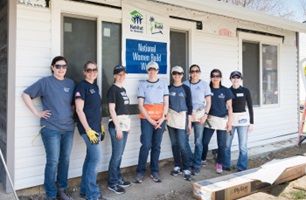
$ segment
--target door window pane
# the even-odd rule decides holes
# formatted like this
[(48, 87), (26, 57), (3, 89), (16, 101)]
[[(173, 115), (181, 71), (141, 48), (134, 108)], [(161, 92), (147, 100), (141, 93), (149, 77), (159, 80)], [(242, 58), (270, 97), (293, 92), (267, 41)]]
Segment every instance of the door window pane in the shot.
[(251, 93), (253, 105), (260, 105), (260, 74), (259, 49), (259, 43), (245, 42), (243, 42), (243, 56), (242, 54), (243, 60), (242, 62), (243, 66), (243, 75), (244, 77), (243, 86), (249, 89)]
[(72, 79), (77, 83), (84, 79), (83, 69), (83, 65), (89, 60), (97, 62), (97, 37), (96, 21), (92, 20), (82, 19), (78, 18), (64, 17), (63, 30), (64, 31), (63, 36), (63, 45), (64, 55), (68, 62), (67, 74), (66, 75), (67, 77)]
[(262, 68), (263, 70), (262, 75), (263, 95), (263, 104), (277, 104), (278, 102), (278, 75), (277, 77), (278, 71), (277, 67), (278, 65), (277, 58), (278, 58), (277, 54), (278, 54), (277, 50), (277, 46), (263, 44), (262, 47)]
[[(184, 70), (184, 76), (182, 80), (186, 80), (186, 74), (188, 78), (188, 72), (189, 66), (187, 66), (188, 64), (188, 47), (188, 34), (187, 32), (177, 31), (170, 31), (170, 67), (171, 65), (170, 71), (172, 67), (177, 65), (181, 66)], [(174, 83), (173, 82), (173, 80), (171, 76), (171, 70), (170, 73), (170, 78), (169, 76), (170, 84)]]
[(105, 116), (110, 116), (109, 113), (108, 109), (107, 96), (107, 92), (110, 87), (114, 82), (113, 71), (114, 66), (119, 65), (121, 65), (121, 24), (106, 22), (102, 22), (102, 105), (103, 103), (102, 110), (102, 115)]

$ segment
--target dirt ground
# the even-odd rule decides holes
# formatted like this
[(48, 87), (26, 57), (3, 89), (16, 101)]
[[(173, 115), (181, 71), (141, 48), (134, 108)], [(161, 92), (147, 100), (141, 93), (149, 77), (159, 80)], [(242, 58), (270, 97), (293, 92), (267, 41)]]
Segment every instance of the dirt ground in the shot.
[[(107, 189), (106, 174), (100, 176), (99, 181), (100, 191), (102, 192), (103, 196), (110, 200), (192, 200), (192, 183), (198, 181), (221, 176), (215, 173), (215, 161), (213, 158), (208, 160), (208, 164), (206, 168), (201, 168), (201, 173), (197, 176), (193, 176), (191, 182), (184, 180), (181, 175), (176, 177), (171, 176), (170, 173), (173, 167), (173, 163), (171, 159), (160, 162), (160, 172), (162, 179), (162, 183), (154, 183), (149, 177), (149, 173), (146, 174), (143, 183), (139, 184), (133, 183), (131, 187), (126, 188), (126, 193), (122, 195), (117, 195)], [(296, 180), (264, 189), (258, 192), (242, 198), (244, 200), (250, 200), (267, 199), (271, 200), (278, 199), (282, 200), (289, 199), (306, 199), (306, 175)], [(292, 147), (284, 149), (280, 151), (274, 152), (264, 156), (249, 160), (249, 168), (253, 168), (260, 167), (261, 165), (274, 159), (280, 159), (303, 154), (306, 152), (306, 144), (302, 144), (302, 147)], [(20, 200), (40, 200), (44, 199), (44, 194), (39, 194), (41, 195), (20, 196)], [(76, 200), (83, 199), (79, 197), (79, 189), (76, 185), (69, 188), (69, 192)], [(132, 182), (133, 180), (135, 169), (130, 168), (124, 172), (124, 178)], [(230, 172), (225, 171), (223, 175), (225, 175), (236, 172), (235, 167), (234, 166)]]

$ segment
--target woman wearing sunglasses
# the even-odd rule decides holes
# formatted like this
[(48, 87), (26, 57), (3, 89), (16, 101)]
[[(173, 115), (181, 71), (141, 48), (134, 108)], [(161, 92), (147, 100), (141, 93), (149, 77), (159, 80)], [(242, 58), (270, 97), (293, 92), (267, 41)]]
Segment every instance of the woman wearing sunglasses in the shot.
[[(44, 188), (46, 192), (46, 199), (49, 200), (58, 198), (63, 199), (72, 200), (73, 198), (67, 195), (66, 191), (68, 184), (67, 182), (69, 165), (69, 159), (72, 147), (74, 131), (74, 125), (72, 103), (73, 99), (74, 81), (64, 77), (67, 71), (67, 62), (65, 58), (61, 56), (57, 56), (52, 60), (50, 68), (52, 75), (39, 80), (32, 85), (25, 89), (22, 95), (24, 101), (27, 106), (34, 115), (40, 118), (41, 135), (45, 149), (46, 156), (46, 160), (44, 180)], [(34, 105), (32, 99), (36, 98), (41, 96), (42, 111), (38, 111)]]
[[(200, 172), (201, 163), (201, 159), (203, 148), (202, 140), (203, 136), (204, 126), (209, 111), (211, 106), (211, 91), (209, 86), (206, 81), (200, 79), (201, 70), (199, 66), (195, 64), (192, 64), (189, 69), (190, 76), (190, 80), (184, 82), (184, 84), (190, 87), (192, 96), (192, 105), (193, 109), (192, 120), (192, 125), (194, 129), (194, 141), (195, 147), (192, 161), (191, 166), (192, 164), (192, 175), (198, 175)], [(203, 161), (203, 165), (206, 166), (206, 161)], [(188, 139), (187, 144), (189, 147)], [(190, 146), (189, 149), (191, 152)]]
[(226, 138), (228, 133), (229, 135), (232, 127), (231, 121), (232, 123), (232, 100), (233, 96), (232, 92), (221, 84), (222, 72), (218, 69), (213, 69), (210, 74), (211, 79), (210, 86), (212, 94), (212, 101), (211, 108), (209, 112), (208, 119), (206, 119), (210, 122), (205, 125), (203, 140), (203, 147), (202, 160), (206, 160), (208, 150), (208, 146), (212, 136), (215, 131), (217, 132), (217, 140), (218, 148), (216, 170), (217, 173), (222, 174), (223, 172), (223, 167), (222, 167), (225, 163), (225, 154)]
[[(192, 101), (191, 92), (189, 87), (183, 84), (182, 85), (182, 80), (184, 72), (181, 66), (176, 66), (172, 68), (171, 72), (173, 80), (173, 84), (169, 86), (169, 105), (168, 118), (167, 125), (172, 147), (172, 153), (173, 153), (175, 168), (171, 171), (171, 175), (176, 176), (183, 172), (184, 179), (190, 181), (191, 179), (190, 165), (189, 156), (189, 146), (186, 145), (187, 138), (187, 134), (190, 134), (191, 130)], [(187, 131), (185, 130), (187, 126)]]
[(108, 189), (118, 194), (126, 193), (124, 187), (128, 187), (132, 184), (128, 181), (125, 181), (122, 177), (120, 169), (122, 158), (130, 129), (130, 125), (129, 110), (130, 101), (125, 89), (123, 86), (126, 76), (126, 67), (119, 65), (114, 67), (113, 73), (115, 82), (109, 89), (107, 94), (108, 106), (109, 104), (110, 120), (108, 126), (112, 144), (112, 153), (111, 158), (109, 163), (108, 176)]
[[(248, 165), (248, 150), (247, 145), (248, 137), (248, 133), (253, 131), (253, 127), (254, 121), (253, 111), (252, 100), (250, 92), (247, 88), (241, 86), (241, 84), (243, 77), (240, 71), (233, 71), (230, 75), (230, 79), (232, 83), (230, 89), (234, 95), (234, 99), (232, 101), (233, 112), (232, 129), (231, 134), (227, 134), (226, 143), (226, 157), (224, 167), (226, 170), (230, 170), (231, 164), (231, 147), (234, 136), (235, 131), (237, 130), (239, 145), (239, 155), (236, 167), (237, 171), (242, 171), (247, 169)], [(246, 104), (248, 108), (248, 112), (245, 110)]]
[(84, 197), (88, 200), (104, 200), (96, 183), (97, 176), (98, 172), (98, 166), (101, 160), (102, 150), (99, 144), (101, 136), (102, 115), (101, 110), (101, 97), (99, 93), (99, 88), (95, 81), (97, 77), (98, 72), (97, 63), (90, 61), (85, 63), (83, 68), (83, 72), (86, 78), (80, 82), (76, 87), (74, 94), (77, 116), (78, 114), (78, 121), (77, 126), (80, 133), (87, 147), (86, 152), (86, 156), (83, 164), (81, 185), (80, 186), (80, 196)]

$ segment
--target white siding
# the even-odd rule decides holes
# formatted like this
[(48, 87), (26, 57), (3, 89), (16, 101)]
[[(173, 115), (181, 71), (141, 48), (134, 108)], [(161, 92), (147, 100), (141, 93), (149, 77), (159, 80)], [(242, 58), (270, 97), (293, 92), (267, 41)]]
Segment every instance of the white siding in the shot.
[[(171, 28), (186, 30), (190, 32), (190, 64), (196, 63), (202, 67), (202, 79), (209, 81), (209, 74), (212, 69), (217, 68), (223, 72), (223, 78), (222, 83), (226, 86), (230, 85), (228, 77), (231, 71), (239, 69), (239, 41), (235, 32), (237, 27), (270, 32), (276, 34), (285, 35), (285, 43), (281, 45), (279, 72), (279, 104), (275, 106), (261, 107), (255, 108), (255, 131), (249, 135), (249, 147), (285, 140), (295, 137), (298, 129), (298, 112), (297, 51), (293, 41), (295, 33), (261, 25), (255, 24), (211, 14), (195, 12), (181, 8), (162, 4), (161, 6), (169, 7), (169, 15), (193, 18), (204, 22), (203, 30), (195, 30), (195, 26), (183, 28), (178, 24), (171, 24)], [(43, 178), (45, 159), (44, 148), (40, 136), (32, 146), (32, 140), (39, 130), (39, 121), (26, 107), (21, 98), (21, 94), (24, 89), (40, 78), (50, 74), (49, 66), (54, 52), (60, 52), (59, 44), (50, 43), (59, 40), (59, 34), (61, 24), (56, 24), (56, 30), (51, 29), (53, 22), (60, 16), (51, 16), (50, 9), (32, 8), (18, 5), (17, 18), (17, 52), (16, 99), (15, 166), (15, 189), (21, 189), (43, 184)], [(132, 127), (122, 161), (122, 167), (137, 165), (138, 156), (140, 145), (140, 126), (138, 116), (134, 115), (132, 119)], [(85, 154), (85, 145), (76, 130), (74, 141), (69, 172), (69, 178), (81, 176), (81, 170)], [(142, 75), (128, 75), (126, 88), (133, 104), (136, 102), (136, 96), (138, 80), (147, 78)], [(111, 154), (111, 143), (108, 134), (101, 145), (103, 155), (99, 170), (106, 171)], [(171, 158), (172, 154), (168, 133), (164, 132), (160, 159)], [(229, 36), (219, 35), (218, 30), (225, 28), (233, 33)], [(92, 6), (83, 6), (82, 14), (90, 13)], [(214, 135), (209, 149), (216, 148), (216, 140)], [(33, 102), (37, 108), (42, 109), (38, 99)], [(193, 150), (193, 133), (189, 139)], [(61, 4), (68, 5), (72, 2), (65, 1)], [(160, 78), (168, 79), (168, 74)], [(60, 14), (57, 9), (54, 15)], [(95, 12), (99, 12), (100, 8), (96, 8)], [(234, 140), (234, 150), (236, 144), (236, 140)], [(121, 21), (115, 17), (117, 21)]]

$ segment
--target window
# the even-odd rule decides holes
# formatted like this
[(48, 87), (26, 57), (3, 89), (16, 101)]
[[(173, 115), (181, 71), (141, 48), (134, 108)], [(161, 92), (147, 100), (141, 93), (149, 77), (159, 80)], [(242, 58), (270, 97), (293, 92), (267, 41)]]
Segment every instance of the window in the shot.
[[(251, 37), (250, 34), (246, 34), (249, 36), (245, 38), (252, 38), (252, 40), (247, 40), (244, 38), (242, 38), (242, 69), (244, 76), (244, 80), (243, 85), (250, 90), (252, 96), (253, 104), (258, 106), (265, 105), (269, 105), (278, 104), (279, 100), (278, 101), (279, 96), (278, 91), (279, 91), (278, 84), (278, 59), (279, 45), (282, 41), (278, 38), (273, 38), (271, 43), (267, 41), (265, 36), (255, 36)], [(255, 37), (257, 41), (253, 41)]]

